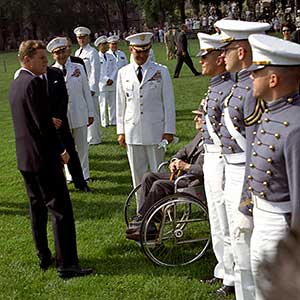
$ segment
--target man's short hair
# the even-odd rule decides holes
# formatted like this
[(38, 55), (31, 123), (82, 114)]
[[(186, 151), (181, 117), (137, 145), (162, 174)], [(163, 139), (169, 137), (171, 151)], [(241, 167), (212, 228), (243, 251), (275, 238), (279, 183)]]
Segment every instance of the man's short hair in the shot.
[(38, 40), (27, 40), (20, 43), (18, 55), (20, 61), (23, 62), (25, 56), (29, 56), (30, 58), (34, 56), (37, 50), (42, 49), (46, 49), (46, 46), (42, 41)]

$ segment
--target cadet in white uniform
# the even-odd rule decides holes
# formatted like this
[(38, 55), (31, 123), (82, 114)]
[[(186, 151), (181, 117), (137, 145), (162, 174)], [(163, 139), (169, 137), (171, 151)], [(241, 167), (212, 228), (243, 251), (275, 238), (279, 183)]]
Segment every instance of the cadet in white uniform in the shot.
[(75, 56), (79, 57), (83, 59), (85, 64), (88, 76), (88, 80), (91, 94), (93, 99), (94, 105), (95, 118), (93, 123), (88, 129), (88, 143), (92, 145), (98, 145), (101, 141), (100, 137), (99, 114), (99, 107), (98, 102), (99, 88), (100, 66), (99, 56), (96, 49), (90, 46), (90, 38), (89, 36), (91, 32), (88, 28), (84, 27), (77, 27), (74, 31), (80, 48), (75, 52)]
[(149, 169), (156, 173), (158, 164), (162, 162), (164, 155), (164, 149), (158, 149), (158, 144), (164, 139), (171, 142), (175, 133), (175, 112), (173, 88), (169, 72), (167, 67), (153, 62), (148, 59), (151, 46), (152, 33), (146, 33), (133, 34), (125, 39), (130, 42), (130, 51), (133, 57), (133, 62), (119, 70), (117, 82), (117, 131), (119, 144), (123, 147), (127, 147), (128, 158), (131, 170), (133, 183), (134, 187), (139, 184), (144, 173)]
[(205, 114), (205, 121), (203, 121), (202, 128), (204, 139), (204, 162), (203, 167), (205, 191), (207, 199), (213, 248), (216, 258), (218, 262), (214, 270), (214, 278), (204, 281), (211, 284), (217, 281), (217, 279), (222, 279), (223, 287), (217, 290), (217, 293), (226, 294), (234, 293), (234, 278), (233, 265), (228, 258), (232, 255), (230, 240), (224, 249), (224, 237), (230, 238), (226, 211), (223, 194), (224, 171), (225, 165), (223, 156), (221, 154), (221, 142), (219, 137), (221, 116), (225, 97), (229, 94), (234, 83), (229, 72), (226, 72), (225, 64), (221, 49), (223, 44), (218, 35), (210, 35), (203, 33), (198, 33), (201, 52), (196, 56), (200, 57), (200, 62), (202, 66), (202, 75), (207, 76), (212, 76), (210, 82), (206, 97), (202, 102)]
[[(99, 96), (100, 118), (102, 127), (106, 127), (108, 125), (116, 125), (116, 82), (117, 74), (118, 70), (116, 60), (113, 54), (107, 53), (108, 47), (107, 38), (105, 35), (97, 38), (94, 44), (98, 48), (101, 67), (99, 83)], [(107, 123), (106, 110), (106, 106), (108, 109), (108, 121)]]
[(117, 63), (118, 69), (120, 69), (124, 66), (128, 64), (128, 60), (124, 52), (118, 49), (118, 45), (119, 37), (116, 35), (112, 35), (114, 36), (110, 36), (107, 40), (109, 44), (109, 49), (107, 52), (113, 55), (114, 55), (115, 58)]
[[(53, 54), (53, 59), (57, 62), (52, 66), (59, 69), (63, 72), (65, 80), (69, 98), (67, 115), (71, 132), (75, 142), (81, 164), (83, 175), (85, 180), (90, 177), (89, 170), (88, 152), (87, 129), (94, 120), (94, 111), (93, 100), (91, 96), (87, 78), (83, 66), (80, 64), (71, 62), (67, 48), (68, 42), (66, 38), (58, 37), (49, 42), (46, 49)], [(69, 173), (67, 165), (65, 165), (66, 175), (66, 179), (69, 181), (73, 180), (70, 173)]]

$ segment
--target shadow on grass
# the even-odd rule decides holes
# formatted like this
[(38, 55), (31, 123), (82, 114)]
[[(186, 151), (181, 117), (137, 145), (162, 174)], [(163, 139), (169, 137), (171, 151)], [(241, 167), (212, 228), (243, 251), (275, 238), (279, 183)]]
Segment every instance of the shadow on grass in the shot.
[(91, 170), (102, 171), (114, 172), (118, 172), (126, 170), (129, 170), (129, 165), (127, 161), (123, 161), (119, 162), (120, 161), (115, 162), (115, 161), (108, 162), (106, 158), (106, 160), (93, 159), (90, 159), (90, 168)]

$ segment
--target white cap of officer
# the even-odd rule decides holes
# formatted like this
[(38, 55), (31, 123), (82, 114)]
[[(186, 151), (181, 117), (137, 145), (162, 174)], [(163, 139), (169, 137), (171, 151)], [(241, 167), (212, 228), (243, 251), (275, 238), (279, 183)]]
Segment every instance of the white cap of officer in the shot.
[(247, 40), (250, 34), (258, 33), (263, 34), (268, 30), (270, 29), (270, 23), (252, 22), (245, 21), (235, 20), (222, 19), (213, 24), (221, 30), (221, 39), (225, 42), (230, 42), (240, 40)]
[(119, 40), (119, 36), (117, 35), (114, 35), (110, 36), (107, 40), (108, 43), (117, 43)]
[(197, 57), (202, 57), (215, 50), (219, 50), (227, 44), (223, 43), (221, 39), (219, 34), (215, 34), (211, 35), (204, 33), (200, 32), (197, 34), (199, 41), (200, 47), (200, 51), (197, 55)]
[(100, 43), (101, 44), (107, 43), (107, 36), (105, 35), (103, 35), (99, 37), (95, 40), (94, 44), (97, 48), (98, 47)]
[(292, 42), (271, 36), (259, 34), (252, 34), (249, 38), (249, 42), (251, 46), (252, 50), (253, 63), (248, 70), (253, 71), (257, 70), (262, 69), (267, 66), (300, 66), (300, 45)]
[(47, 44), (47, 48), (46, 46), (48, 52), (52, 53), (59, 50), (63, 49), (67, 47), (68, 43), (67, 39), (64, 37), (57, 37), (53, 39)]
[(145, 51), (151, 48), (151, 39), (153, 36), (154, 35), (150, 32), (141, 32), (143, 33), (139, 33), (131, 35), (125, 38), (128, 42), (129, 40), (129, 44), (138, 51)]
[(81, 26), (74, 29), (74, 34), (78, 37), (90, 35), (91, 33), (90, 29), (86, 27)]

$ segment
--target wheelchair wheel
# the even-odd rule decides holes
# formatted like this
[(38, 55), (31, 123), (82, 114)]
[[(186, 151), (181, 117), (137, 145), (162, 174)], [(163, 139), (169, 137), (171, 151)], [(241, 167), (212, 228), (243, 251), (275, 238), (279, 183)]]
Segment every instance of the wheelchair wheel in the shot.
[(183, 193), (176, 193), (162, 199), (148, 211), (143, 220), (141, 226), (141, 243), (142, 249), (146, 256), (155, 264), (163, 266), (178, 266), (187, 265), (202, 257), (206, 251), (210, 242), (210, 232), (207, 207), (198, 199), (191, 195)]
[(127, 198), (125, 202), (124, 209), (124, 214), (125, 222), (128, 227), (129, 223), (130, 222), (131, 222), (133, 217), (137, 215), (137, 209), (138, 211), (137, 203), (137, 199), (136, 194), (141, 187), (141, 184), (139, 184), (131, 191)]

